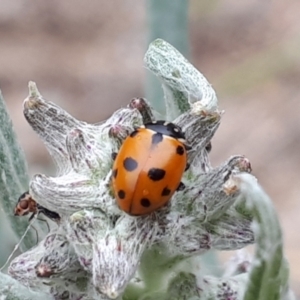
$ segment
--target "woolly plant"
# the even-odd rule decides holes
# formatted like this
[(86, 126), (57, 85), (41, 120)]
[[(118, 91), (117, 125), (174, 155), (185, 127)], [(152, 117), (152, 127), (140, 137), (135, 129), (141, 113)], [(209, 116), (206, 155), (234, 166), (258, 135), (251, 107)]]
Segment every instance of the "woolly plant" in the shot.
[[(155, 40), (150, 46), (145, 56), (145, 65), (161, 80), (164, 91), (167, 115), (166, 119), (173, 122), (181, 127), (191, 148), (188, 152), (189, 169), (182, 177), (185, 189), (177, 191), (166, 206), (148, 215), (142, 216), (130, 216), (118, 208), (111, 185), (113, 153), (118, 151), (124, 139), (137, 127), (154, 119), (150, 104), (144, 98), (136, 98), (130, 101), (128, 106), (118, 110), (107, 120), (99, 124), (89, 124), (77, 120), (55, 104), (44, 99), (33, 82), (29, 82), (29, 95), (24, 102), (24, 115), (29, 124), (42, 140), (52, 157), (58, 171), (54, 178), (39, 173), (31, 178), (28, 188), (31, 196), (42, 206), (59, 214), (61, 219), (43, 238), (40, 242), (12, 260), (8, 269), (8, 275), (0, 273), (0, 288), (2, 299), (81, 299), (166, 300), (170, 299), (211, 300), (273, 300), (294, 299), (288, 285), (289, 269), (283, 254), (282, 234), (276, 213), (270, 200), (251, 173), (250, 161), (242, 155), (232, 156), (219, 166), (213, 168), (209, 161), (210, 142), (220, 123), (223, 112), (219, 110), (215, 92), (202, 74), (198, 71), (175, 49), (163, 40)], [(253, 259), (241, 254), (232, 261), (224, 274), (217, 277), (202, 267), (201, 260), (203, 254), (211, 250), (237, 250), (253, 243), (257, 244)], [(17, 160), (15, 151), (8, 138), (10, 123), (6, 118), (7, 126), (2, 126), (1, 172), (7, 174), (6, 168), (17, 167), (4, 162)], [(3, 198), (3, 205), (13, 210), (15, 194)], [(2, 177), (1, 189), (11, 189), (15, 188)], [(11, 152), (4, 149), (10, 146)], [(12, 225), (15, 219), (9, 218)]]

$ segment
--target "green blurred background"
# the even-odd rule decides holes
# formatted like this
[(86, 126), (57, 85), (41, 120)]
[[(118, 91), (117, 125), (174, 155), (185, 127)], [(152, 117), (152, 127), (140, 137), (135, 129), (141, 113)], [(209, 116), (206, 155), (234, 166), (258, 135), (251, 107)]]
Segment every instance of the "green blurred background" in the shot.
[[(170, 33), (170, 42), (177, 35), (189, 41), (189, 48), (183, 46), (190, 60), (207, 78), (217, 92), (221, 109), (226, 110), (221, 125), (213, 141), (213, 149), (211, 155), (213, 165), (217, 165), (233, 154), (244, 154), (251, 160), (254, 174), (272, 198), (279, 214), (285, 237), (285, 253), (291, 265), (292, 286), (300, 296), (300, 185), (299, 181), (300, 153), (300, 0), (270, 1), (253, 0), (247, 1), (193, 0), (188, 3), (188, 21), (183, 29), (166, 28)], [(149, 43), (149, 5), (146, 1), (118, 0), (61, 1), (57, 0), (45, 1), (2, 0), (0, 4), (0, 86), (10, 112), (17, 135), (27, 157), (30, 174), (43, 173), (54, 175), (53, 164), (43, 145), (27, 124), (22, 114), (22, 102), (28, 93), (27, 85), (29, 80), (35, 81), (45, 98), (56, 103), (78, 118), (88, 122), (97, 122), (104, 119), (121, 106), (125, 106), (131, 98), (145, 96), (146, 72), (143, 66), (143, 56)], [(1, 234), (0, 261), (4, 260), (16, 241), (11, 236), (1, 213)], [(173, 0), (161, 0), (170, 5), (170, 12)], [(186, 30), (188, 36), (182, 36)]]

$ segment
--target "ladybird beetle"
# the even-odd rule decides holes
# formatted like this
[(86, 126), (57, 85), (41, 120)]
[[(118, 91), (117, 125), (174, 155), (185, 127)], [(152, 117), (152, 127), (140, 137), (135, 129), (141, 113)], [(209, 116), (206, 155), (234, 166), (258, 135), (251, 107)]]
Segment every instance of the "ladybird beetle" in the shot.
[(157, 121), (148, 123), (132, 132), (124, 141), (114, 161), (112, 175), (112, 184), (118, 206), (128, 214), (137, 216), (148, 214), (160, 208), (166, 204), (172, 196), (176, 190), (182, 188), (181, 179), (184, 172), (187, 167), (187, 151), (189, 148), (186, 143), (184, 134), (179, 126), (163, 121)]
[(60, 222), (60, 215), (55, 212), (51, 211), (44, 207), (40, 205), (33, 199), (29, 193), (30, 192), (24, 192), (19, 198), (14, 210), (14, 215), (17, 216), (24, 216), (30, 213), (32, 213), (32, 214), (29, 219), (29, 221), (32, 220), (35, 215), (38, 214), (42, 213), (43, 214), (50, 219), (56, 222)]

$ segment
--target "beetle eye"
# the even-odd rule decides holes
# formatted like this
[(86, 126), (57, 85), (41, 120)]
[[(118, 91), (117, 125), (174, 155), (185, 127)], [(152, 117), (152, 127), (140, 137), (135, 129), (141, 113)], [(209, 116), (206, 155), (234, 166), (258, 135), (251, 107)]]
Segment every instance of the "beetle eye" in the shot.
[(29, 205), (29, 202), (26, 200), (22, 200), (19, 202), (19, 206), (23, 209), (27, 209)]

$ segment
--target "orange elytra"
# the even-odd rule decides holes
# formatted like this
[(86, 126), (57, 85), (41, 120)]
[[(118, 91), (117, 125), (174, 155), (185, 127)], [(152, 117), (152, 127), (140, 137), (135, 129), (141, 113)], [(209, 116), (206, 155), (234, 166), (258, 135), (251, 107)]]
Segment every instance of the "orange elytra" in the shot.
[(179, 126), (165, 121), (156, 121), (139, 128), (132, 132), (124, 141), (116, 157), (113, 165), (112, 180), (112, 185), (119, 208), (129, 214), (136, 216), (148, 214), (164, 206), (170, 199), (176, 190), (182, 187), (181, 180), (183, 174), (187, 166), (187, 147), (184, 134)]

